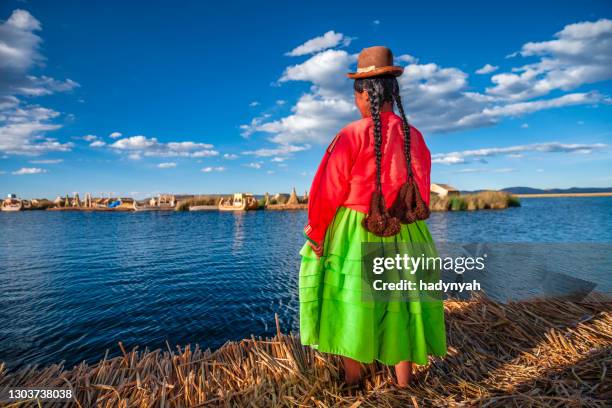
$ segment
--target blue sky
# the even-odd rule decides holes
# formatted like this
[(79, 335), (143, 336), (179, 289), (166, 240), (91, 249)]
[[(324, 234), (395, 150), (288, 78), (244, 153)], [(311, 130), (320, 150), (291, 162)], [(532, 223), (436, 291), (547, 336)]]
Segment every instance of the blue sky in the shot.
[(544, 188), (580, 186), (612, 187), (612, 80), (612, 4), (608, 1), (558, 2), (468, 2), (448, 2), (387, 5), (378, 9), (369, 2), (275, 2), (216, 2), (54, 2), (8, 0), (0, 4), (0, 184), (4, 192), (29, 197), (85, 192), (143, 196), (160, 192), (199, 193), (250, 191), (257, 193), (307, 189), (326, 145), (340, 128), (358, 117), (352, 103), (352, 87), (344, 73), (354, 68), (357, 53), (365, 46), (386, 45), (393, 49), (398, 63), (406, 67), (400, 82), (410, 121), (424, 133), (433, 157), (432, 181), (451, 183), (461, 189), (499, 188), (521, 185)]

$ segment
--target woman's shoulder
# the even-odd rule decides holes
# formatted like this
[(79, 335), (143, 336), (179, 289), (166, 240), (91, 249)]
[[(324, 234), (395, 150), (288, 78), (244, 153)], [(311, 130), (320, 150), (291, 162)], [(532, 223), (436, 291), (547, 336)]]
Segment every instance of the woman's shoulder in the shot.
[(410, 125), (410, 128), (411, 138), (416, 136), (419, 139), (424, 140), (423, 134), (419, 131), (420, 130), (413, 125)]
[(338, 144), (345, 148), (350, 146), (350, 149), (358, 149), (361, 144), (368, 133), (368, 119), (371, 124), (371, 118), (363, 118), (352, 122), (343, 127), (335, 136), (327, 148), (327, 152), (330, 153)]
[(367, 118), (362, 118), (354, 121), (350, 123), (343, 127), (339, 133), (346, 134), (358, 134), (363, 133), (368, 130), (368, 128), (372, 125), (372, 121), (371, 117), (365, 117)]

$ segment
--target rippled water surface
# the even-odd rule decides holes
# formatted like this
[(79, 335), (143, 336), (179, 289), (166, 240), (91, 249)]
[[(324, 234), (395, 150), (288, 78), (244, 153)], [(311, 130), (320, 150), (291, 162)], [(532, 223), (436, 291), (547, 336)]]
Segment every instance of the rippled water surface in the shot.
[[(72, 364), (81, 360), (98, 361), (108, 348), (111, 354), (117, 354), (119, 339), (129, 348), (134, 346), (155, 348), (178, 344), (199, 343), (203, 346), (215, 348), (227, 341), (275, 333), (274, 314), (278, 312), (283, 330), (298, 330), (297, 276), (299, 267), (298, 251), (303, 243), (301, 228), (306, 220), (306, 212), (260, 212), (242, 213), (201, 212), (197, 213), (107, 213), (39, 212), (0, 213), (0, 360), (13, 367), (28, 363), (45, 364), (63, 361)], [(436, 241), (466, 242), (612, 242), (612, 198), (558, 198), (552, 199), (524, 199), (522, 207), (508, 210), (453, 213), (433, 213), (428, 223)], [(609, 275), (602, 271), (601, 276), (590, 277), (595, 282), (606, 285)]]

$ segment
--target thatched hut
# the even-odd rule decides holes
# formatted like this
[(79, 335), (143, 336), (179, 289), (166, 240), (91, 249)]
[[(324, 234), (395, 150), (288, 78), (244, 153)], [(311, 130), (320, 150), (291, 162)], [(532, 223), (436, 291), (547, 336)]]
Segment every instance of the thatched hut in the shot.
[(297, 195), (295, 187), (294, 187), (286, 204), (289, 205), (295, 205), (299, 204), (299, 200)]

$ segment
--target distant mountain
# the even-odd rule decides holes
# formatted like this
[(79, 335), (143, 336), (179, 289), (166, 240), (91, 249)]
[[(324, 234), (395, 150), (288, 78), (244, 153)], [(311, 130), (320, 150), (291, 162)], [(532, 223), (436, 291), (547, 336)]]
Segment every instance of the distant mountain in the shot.
[[(564, 189), (543, 189), (521, 186), (513, 187), (504, 188), (498, 191), (507, 192), (513, 194), (565, 194), (588, 193), (597, 193), (612, 192), (612, 187), (605, 188), (589, 187), (575, 187)], [(461, 189), (460, 194), (475, 194), (486, 190), (479, 189), (481, 190), (475, 190), (469, 191)]]
[(500, 190), (503, 191), (514, 194), (564, 194), (587, 193), (595, 193), (612, 192), (612, 187), (605, 188), (587, 187), (575, 187), (564, 189), (540, 189), (528, 187), (516, 186), (518, 187), (510, 187)]

